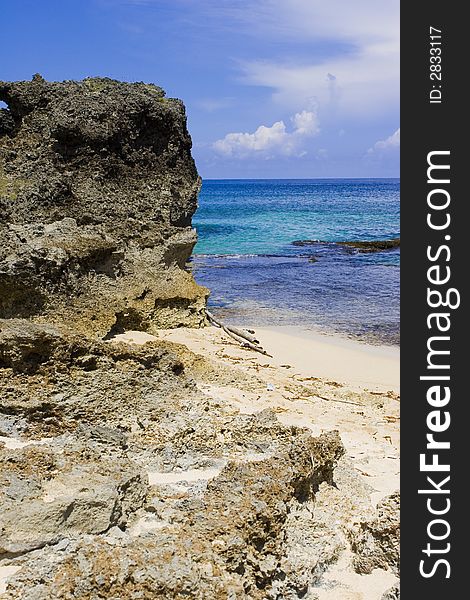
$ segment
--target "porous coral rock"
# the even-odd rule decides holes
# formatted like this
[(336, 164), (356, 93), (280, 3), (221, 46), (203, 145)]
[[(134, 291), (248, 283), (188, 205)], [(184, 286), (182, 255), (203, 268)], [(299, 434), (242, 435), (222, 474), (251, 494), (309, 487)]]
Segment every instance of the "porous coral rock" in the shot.
[(201, 326), (205, 321), (204, 309), (208, 291), (196, 283), (184, 267), (197, 238), (190, 220), (196, 209), (200, 182), (191, 153), (191, 140), (187, 130), (184, 106), (180, 100), (166, 98), (162, 89), (150, 84), (120, 82), (105, 78), (93, 78), (80, 81), (48, 82), (36, 75), (31, 82), (0, 82), (0, 99), (9, 106), (0, 113), (0, 317), (46, 317), (49, 323), (74, 323), (74, 328), (86, 333), (95, 332), (101, 336), (127, 328), (152, 331), (160, 327)]

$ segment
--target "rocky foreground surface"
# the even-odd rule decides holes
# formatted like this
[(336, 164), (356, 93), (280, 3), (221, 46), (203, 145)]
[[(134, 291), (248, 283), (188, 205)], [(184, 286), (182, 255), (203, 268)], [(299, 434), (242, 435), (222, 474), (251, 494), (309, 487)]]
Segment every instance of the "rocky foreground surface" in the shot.
[[(398, 571), (398, 494), (387, 495), (373, 508), (368, 485), (354, 467), (337, 430), (312, 435), (312, 429), (282, 422), (274, 405), (262, 404), (267, 391), (266, 368), (259, 361), (246, 370), (222, 353), (215, 358), (158, 336), (161, 327), (203, 326), (206, 291), (183, 268), (196, 239), (190, 221), (196, 206), (199, 181), (191, 156), (182, 103), (169, 99), (155, 86), (91, 79), (80, 82), (48, 83), (36, 75), (32, 82), (0, 83), (0, 97), (9, 107), (0, 111), (0, 463), (0, 594), (3, 599), (193, 599), (210, 600), (324, 598), (362, 598), (324, 578), (337, 565), (358, 577), (384, 572), (395, 582)], [(333, 394), (339, 403), (360, 404), (363, 416), (382, 420), (384, 407), (397, 401), (386, 394), (354, 395), (331, 382), (319, 381), (282, 387), (287, 402), (294, 402), (293, 392), (314, 399)], [(115, 336), (130, 329), (158, 334), (139, 346)], [(247, 410), (233, 403), (233, 391), (259, 401), (258, 409)], [(396, 587), (383, 598), (398, 598)]]

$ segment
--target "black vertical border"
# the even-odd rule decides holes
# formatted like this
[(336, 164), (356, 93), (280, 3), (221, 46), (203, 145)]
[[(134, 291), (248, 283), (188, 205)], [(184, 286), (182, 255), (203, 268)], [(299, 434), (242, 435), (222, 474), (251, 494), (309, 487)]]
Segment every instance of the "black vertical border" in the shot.
[[(456, 2), (429, 0), (421, 3), (401, 2), (401, 220), (402, 242), (401, 285), (401, 444), (402, 498), (401, 521), (401, 597), (405, 600), (461, 599), (468, 594), (465, 576), (470, 573), (465, 542), (470, 534), (469, 493), (465, 488), (470, 479), (470, 460), (468, 448), (470, 429), (468, 410), (470, 391), (465, 379), (470, 378), (470, 353), (466, 344), (470, 329), (470, 316), (467, 311), (468, 283), (470, 276), (470, 259), (466, 241), (470, 239), (466, 217), (470, 203), (469, 193), (464, 182), (470, 170), (465, 164), (469, 150), (465, 148), (470, 132), (463, 106), (466, 97), (469, 26), (463, 14), (464, 5)], [(449, 229), (451, 254), (451, 286), (460, 289), (461, 305), (457, 310), (450, 310), (452, 322), (450, 331), (451, 399), (448, 408), (451, 414), (451, 427), (441, 438), (451, 440), (451, 449), (446, 451), (451, 467), (450, 491), (451, 509), (445, 517), (451, 526), (450, 536), (444, 543), (433, 542), (437, 549), (450, 542), (450, 553), (433, 556), (448, 559), (451, 569), (450, 579), (445, 578), (446, 570), (442, 565), (428, 580), (419, 574), (419, 563), (426, 555), (422, 552), (428, 541), (426, 528), (432, 517), (426, 509), (426, 497), (418, 494), (418, 489), (425, 487), (426, 477), (419, 469), (419, 455), (426, 450), (426, 416), (431, 409), (425, 400), (428, 383), (418, 380), (425, 373), (427, 362), (427, 341), (430, 333), (426, 323), (427, 314), (433, 311), (427, 307), (427, 270), (430, 264), (426, 256), (427, 246), (443, 244), (444, 232), (434, 232), (427, 227), (427, 195), (430, 189), (427, 179), (427, 153), (436, 150), (450, 150), (450, 184), (444, 187), (451, 193), (451, 224)], [(431, 26), (442, 30), (442, 103), (430, 104), (429, 93), (436, 81), (430, 81), (430, 43), (429, 30)], [(433, 560), (427, 559), (427, 569)]]

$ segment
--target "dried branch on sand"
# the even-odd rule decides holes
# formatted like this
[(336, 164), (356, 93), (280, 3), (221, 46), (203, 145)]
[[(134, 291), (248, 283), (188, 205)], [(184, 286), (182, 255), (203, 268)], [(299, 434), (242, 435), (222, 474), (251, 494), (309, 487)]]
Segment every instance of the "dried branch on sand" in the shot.
[(273, 357), (265, 351), (259, 344), (259, 342), (253, 334), (252, 332), (245, 331), (229, 325), (226, 325), (217, 319), (211, 312), (206, 309), (206, 314), (209, 321), (213, 326), (220, 328), (233, 339), (240, 343), (241, 347), (247, 348), (260, 353), (269, 357)]

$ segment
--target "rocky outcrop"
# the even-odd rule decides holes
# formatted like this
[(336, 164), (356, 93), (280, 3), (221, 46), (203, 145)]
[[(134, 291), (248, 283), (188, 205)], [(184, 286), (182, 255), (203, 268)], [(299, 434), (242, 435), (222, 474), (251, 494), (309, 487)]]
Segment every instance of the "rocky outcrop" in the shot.
[(360, 253), (368, 253), (379, 252), (387, 250), (391, 250), (400, 247), (400, 237), (395, 239), (385, 240), (361, 241), (350, 241), (338, 242), (339, 245), (348, 247), (356, 249)]
[(180, 101), (166, 98), (161, 88), (143, 83), (123, 83), (103, 78), (51, 83), (36, 75), (31, 82), (0, 83), (0, 99), (9, 107), (0, 111), (0, 318), (24, 317), (56, 323), (73, 324), (76, 330), (101, 336), (128, 328), (151, 331), (161, 327), (198, 326), (204, 323), (204, 308), (208, 290), (197, 285), (184, 267), (196, 241), (195, 231), (191, 227), (191, 218), (196, 209), (200, 181), (191, 154), (191, 141), (187, 130), (184, 106)]
[(370, 488), (361, 480), (335, 430), (314, 437), (309, 429), (282, 424), (272, 408), (253, 413), (236, 410), (225, 394), (235, 386), (256, 397), (271, 393), (256, 375), (196, 355), (184, 346), (156, 339), (141, 346), (86, 337), (64, 328), (18, 319), (0, 319), (0, 565), (9, 574), (2, 600), (31, 600), (99, 598), (217, 600), (221, 599), (286, 600), (312, 598), (329, 584), (324, 574), (346, 555), (359, 573), (369, 573), (376, 568), (396, 571), (398, 558), (398, 497), (387, 498), (374, 512), (370, 507)]
[(400, 247), (400, 238), (387, 240), (357, 241), (345, 241), (331, 242), (316, 240), (296, 240), (292, 242), (292, 245), (299, 247), (318, 246), (329, 246), (338, 247), (346, 249), (352, 249), (359, 253), (373, 253), (396, 249)]
[(355, 568), (358, 573), (371, 573), (375, 568), (390, 569), (398, 574), (399, 568), (400, 524), (400, 492), (396, 492), (386, 498), (377, 506), (377, 512), (373, 517), (361, 522), (357, 527), (351, 531), (352, 550), (356, 553)]
[[(0, 561), (21, 568), (10, 580), (5, 598), (29, 599), (101, 597), (118, 598), (187, 598), (215, 600), (222, 598), (297, 598), (319, 577), (327, 564), (335, 559), (339, 543), (314, 509), (325, 487), (333, 487), (335, 465), (345, 452), (337, 431), (313, 437), (308, 430), (280, 425), (274, 413), (268, 410), (255, 414), (238, 414), (200, 392), (176, 353), (182, 349), (158, 341), (138, 347), (115, 342), (98, 341), (49, 326), (16, 319), (0, 321), (0, 385), (1, 405)], [(200, 360), (193, 359), (193, 368), (201, 368)]]
[(126, 527), (130, 518), (143, 504), (146, 497), (148, 478), (136, 465), (129, 461), (114, 462), (98, 457), (82, 457), (84, 447), (68, 445), (63, 455), (46, 447), (33, 445), (20, 450), (3, 451), (0, 457), (5, 496), (1, 503), (0, 527), (2, 532), (0, 544), (0, 557), (5, 558), (23, 554), (42, 547), (54, 545), (69, 537), (76, 537), (82, 534), (100, 534), (107, 531), (113, 526)]

